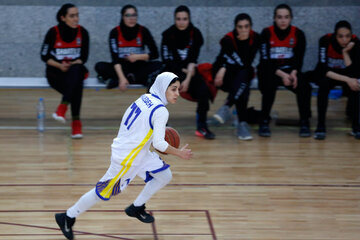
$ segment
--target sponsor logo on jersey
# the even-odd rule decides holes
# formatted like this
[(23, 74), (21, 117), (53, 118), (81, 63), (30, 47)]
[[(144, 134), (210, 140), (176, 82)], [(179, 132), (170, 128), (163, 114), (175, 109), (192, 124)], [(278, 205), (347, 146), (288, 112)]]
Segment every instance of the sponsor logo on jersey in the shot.
[(294, 41), (295, 43), (294, 38), (291, 38), (289, 42), (289, 43), (291, 46), (294, 45)]
[(119, 58), (125, 58), (125, 57), (130, 55), (131, 54), (141, 54), (145, 53), (144, 49), (140, 47), (119, 47), (118, 50), (118, 54)]
[(342, 69), (346, 67), (343, 59), (330, 58), (329, 56), (328, 61), (327, 63), (328, 67), (333, 68)]
[(81, 49), (79, 48), (57, 48), (56, 50), (56, 54), (59, 55), (73, 55), (80, 54)]
[(51, 54), (56, 57), (57, 60), (71, 59), (75, 59), (80, 57), (81, 53), (81, 48), (57, 48), (52, 51)]
[(177, 51), (179, 55), (182, 60), (186, 59), (188, 55), (189, 48), (184, 48), (186, 49), (177, 49)]
[(293, 57), (293, 50), (292, 48), (284, 47), (272, 47), (270, 50), (270, 58), (273, 59), (288, 59), (292, 57)]

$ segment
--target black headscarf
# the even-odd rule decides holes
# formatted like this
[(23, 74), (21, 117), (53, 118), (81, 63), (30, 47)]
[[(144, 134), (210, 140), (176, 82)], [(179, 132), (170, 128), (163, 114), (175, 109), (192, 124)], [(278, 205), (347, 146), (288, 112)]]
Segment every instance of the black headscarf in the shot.
[(181, 5), (177, 7), (174, 12), (174, 17), (176, 17), (176, 14), (179, 12), (185, 12), (188, 14), (189, 18), (189, 25), (186, 29), (182, 30), (180, 30), (176, 27), (175, 23), (171, 28), (171, 31), (173, 34), (175, 38), (176, 42), (176, 48), (181, 49), (185, 48), (189, 43), (190, 41), (190, 33), (191, 31), (194, 27), (191, 21), (190, 9), (186, 6), (185, 5)]
[(66, 23), (61, 20), (61, 16), (63, 16), (65, 17), (67, 13), (69, 8), (77, 7), (73, 4), (69, 3), (62, 5), (60, 9), (59, 9), (57, 13), (56, 18), (58, 22), (59, 31), (62, 39), (66, 42), (72, 42), (75, 38), (77, 34), (78, 30), (77, 28), (73, 28), (69, 27)]
[(335, 51), (339, 53), (342, 53), (342, 49), (343, 49), (340, 45), (336, 39), (336, 36), (338, 29), (342, 28), (346, 28), (350, 30), (351, 34), (352, 32), (352, 28), (350, 23), (344, 20), (337, 22), (334, 29), (334, 34), (332, 36), (331, 43)]
[(137, 35), (139, 30), (139, 24), (137, 24), (133, 27), (130, 27), (126, 26), (123, 20), (123, 17), (127, 9), (134, 9), (136, 13), (138, 13), (137, 9), (134, 5), (128, 4), (129, 5), (125, 5), (121, 10), (121, 14), (120, 27), (123, 35), (126, 40), (129, 41), (135, 38), (136, 38)]

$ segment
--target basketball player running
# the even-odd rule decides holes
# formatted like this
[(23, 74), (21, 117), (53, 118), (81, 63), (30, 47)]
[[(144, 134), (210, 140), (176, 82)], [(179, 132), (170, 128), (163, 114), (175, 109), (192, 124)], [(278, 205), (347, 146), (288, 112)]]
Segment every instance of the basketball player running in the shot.
[(112, 146), (111, 163), (109, 168), (93, 189), (86, 193), (71, 207), (66, 212), (55, 214), (56, 221), (66, 238), (69, 239), (74, 239), (72, 228), (78, 216), (89, 209), (96, 203), (101, 200), (109, 201), (111, 197), (118, 194), (125, 189), (130, 182), (137, 176), (143, 178), (146, 183), (145, 187), (133, 203), (125, 209), (126, 214), (131, 217), (135, 217), (145, 223), (149, 223), (154, 222), (154, 218), (145, 211), (145, 204), (153, 195), (170, 182), (172, 175), (168, 164), (161, 160), (158, 154), (149, 150), (151, 144), (159, 151), (174, 155), (184, 159), (190, 159), (192, 156), (192, 150), (187, 148), (187, 143), (182, 149), (177, 149), (168, 144), (164, 139), (166, 126), (169, 117), (169, 113), (165, 106), (167, 103), (176, 103), (179, 93), (180, 82), (175, 74), (169, 72), (165, 72), (158, 75), (154, 83), (150, 89), (150, 94), (145, 94), (140, 97), (128, 107), (123, 116), (118, 134), (114, 140)]

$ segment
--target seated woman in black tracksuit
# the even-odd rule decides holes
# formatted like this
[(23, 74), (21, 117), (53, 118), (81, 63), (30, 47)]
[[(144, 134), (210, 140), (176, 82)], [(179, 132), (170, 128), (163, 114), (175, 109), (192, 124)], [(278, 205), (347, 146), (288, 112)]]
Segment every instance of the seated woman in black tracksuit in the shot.
[(358, 38), (352, 34), (352, 29), (350, 23), (346, 21), (339, 21), (335, 26), (334, 33), (325, 35), (319, 39), (319, 61), (312, 77), (319, 87), (317, 100), (318, 116), (318, 121), (317, 128), (314, 135), (314, 139), (322, 140), (326, 138), (326, 114), (328, 103), (328, 95), (330, 90), (336, 86), (342, 86), (344, 92), (348, 97), (348, 106), (347, 112), (352, 119), (352, 133), (360, 140), (359, 117), (359, 95), (360, 87), (357, 78), (360, 78), (360, 67), (359, 63), (360, 59), (360, 43)]
[(83, 80), (88, 76), (88, 71), (84, 65), (88, 58), (89, 50), (89, 36), (87, 30), (78, 24), (79, 18), (78, 8), (72, 4), (64, 4), (59, 10), (57, 14), (57, 19), (59, 24), (49, 29), (45, 37), (41, 50), (41, 58), (46, 64), (46, 76), (50, 86), (62, 94), (62, 98), (61, 102), (58, 106), (56, 112), (52, 115), (55, 120), (65, 123), (66, 119), (65, 117), (68, 105), (71, 105), (72, 125), (72, 138), (83, 138), (82, 128), (82, 124), (80, 120), (80, 112), (83, 88)]
[(237, 134), (239, 139), (244, 140), (251, 140), (252, 138), (248, 125), (247, 106), (250, 90), (250, 82), (254, 75), (254, 71), (252, 64), (260, 44), (260, 35), (252, 30), (252, 20), (248, 14), (243, 13), (236, 16), (234, 22), (234, 30), (226, 34), (220, 41), (221, 50), (213, 66), (214, 82), (217, 87), (229, 93), (225, 103), (215, 114), (214, 118), (221, 123), (224, 123), (231, 114), (230, 109), (235, 103), (238, 117)]
[(270, 113), (275, 97), (278, 86), (284, 86), (289, 90), (295, 93), (300, 117), (300, 126), (299, 137), (310, 137), (310, 121), (311, 113), (310, 109), (311, 87), (308, 81), (305, 81), (301, 72), (306, 45), (305, 34), (298, 28), (290, 24), (293, 16), (291, 8), (285, 4), (279, 4), (274, 11), (274, 24), (264, 29), (261, 34), (261, 47), (260, 51), (261, 55), (258, 71), (259, 88), (262, 94), (262, 102), (261, 119), (259, 127), (259, 135), (263, 137), (271, 137), (271, 132), (269, 126)]
[(209, 105), (211, 94), (205, 82), (201, 77), (196, 68), (197, 61), (203, 41), (202, 35), (198, 28), (194, 27), (190, 20), (190, 11), (188, 7), (184, 6), (178, 6), (175, 11), (175, 24), (173, 25), (162, 33), (161, 54), (163, 62), (165, 65), (165, 71), (172, 72), (179, 76), (181, 83), (180, 92), (182, 95), (186, 93), (198, 102), (196, 121), (197, 121), (197, 129), (195, 134), (206, 139), (214, 139), (215, 135), (209, 130), (206, 122), (207, 120), (207, 113), (209, 109)]
[[(109, 43), (112, 60), (112, 63), (104, 62), (99, 62), (95, 65), (95, 69), (98, 74), (98, 80), (107, 84), (107, 89), (119, 87), (122, 91), (126, 90), (129, 84), (141, 84), (148, 87), (152, 83), (156, 76), (160, 73), (162, 65), (160, 61), (150, 61), (159, 57), (158, 50), (154, 40), (149, 30), (145, 27), (137, 23), (137, 19), (138, 13), (136, 7), (132, 5), (125, 5), (121, 10), (121, 20), (120, 25), (112, 29), (109, 36)], [(144, 48), (147, 47), (148, 51)]]

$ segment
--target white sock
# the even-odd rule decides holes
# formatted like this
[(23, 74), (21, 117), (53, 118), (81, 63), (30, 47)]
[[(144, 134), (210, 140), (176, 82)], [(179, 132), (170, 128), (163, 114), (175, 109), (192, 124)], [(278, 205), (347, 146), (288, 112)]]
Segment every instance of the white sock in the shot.
[(71, 218), (75, 218), (79, 216), (81, 214), (89, 209), (95, 204), (99, 201), (101, 200), (97, 195), (95, 191), (95, 187), (88, 192), (83, 195), (74, 205), (67, 210), (66, 215)]
[(138, 196), (134, 202), (134, 206), (139, 207), (137, 206), (141, 206), (144, 204), (158, 191), (170, 182), (172, 178), (172, 174), (169, 168), (165, 170), (158, 173), (152, 174), (150, 175), (154, 177), (154, 178), (148, 182), (146, 184), (142, 191)]

